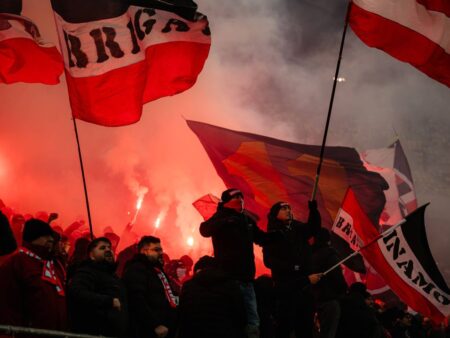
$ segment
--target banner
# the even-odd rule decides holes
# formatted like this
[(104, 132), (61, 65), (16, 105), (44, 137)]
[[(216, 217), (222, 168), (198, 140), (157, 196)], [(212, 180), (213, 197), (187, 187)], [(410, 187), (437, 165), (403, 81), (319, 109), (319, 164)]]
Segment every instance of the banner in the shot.
[(358, 37), (368, 46), (377, 48), (404, 62), (409, 63), (430, 77), (450, 87), (450, 3), (446, 0), (352, 0), (349, 19), (350, 26)]
[(211, 41), (208, 19), (190, 6), (185, 6), (186, 1), (132, 1), (122, 0), (52, 0), (61, 47), (64, 57), (65, 69), (72, 113), (74, 117), (89, 122), (106, 126), (120, 126), (134, 123), (140, 120), (143, 104), (165, 96), (177, 94), (189, 88), (195, 83), (208, 55)]
[(20, 15), (22, 8), (22, 4), (21, 0), (2, 0), (0, 3), (0, 83), (11, 84), (19, 82), (32, 83), (39, 83), (53, 85), (59, 83), (59, 78), (63, 71), (63, 64), (61, 55), (54, 45), (45, 43), (40, 35), (38, 27), (29, 19)]
[[(428, 245), (424, 221), (425, 205), (406, 217), (406, 222), (388, 232), (373, 244), (361, 250), (361, 254), (384, 279), (392, 290), (403, 301), (414, 310), (432, 319), (436, 322), (442, 322), (450, 312), (450, 291), (435, 263)], [(362, 247), (377, 238), (379, 234), (363, 210), (353, 191), (349, 189), (341, 208), (351, 217), (351, 225)]]

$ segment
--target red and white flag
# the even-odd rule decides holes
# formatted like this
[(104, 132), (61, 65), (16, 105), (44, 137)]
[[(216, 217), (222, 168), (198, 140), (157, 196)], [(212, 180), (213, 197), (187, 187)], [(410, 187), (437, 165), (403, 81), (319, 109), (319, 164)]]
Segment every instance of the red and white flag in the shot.
[(424, 221), (424, 212), (426, 205), (419, 208), (414, 212), (406, 217), (406, 222), (385, 232), (382, 238), (362, 209), (352, 190), (348, 189), (342, 208), (348, 216), (346, 220), (356, 237), (360, 248), (372, 242), (377, 238), (376, 242), (362, 249), (360, 253), (383, 278), (392, 290), (403, 301), (414, 310), (438, 323), (444, 321), (446, 316), (450, 315), (450, 291), (437, 266), (432, 256), (427, 240)]
[(211, 40), (207, 17), (195, 11), (197, 6), (185, 6), (186, 1), (90, 0), (51, 0), (64, 58), (67, 82), (73, 117), (89, 122), (106, 126), (120, 126), (134, 123), (140, 120), (143, 104), (165, 96), (177, 94), (191, 87), (202, 69), (209, 52)]
[(42, 39), (37, 26), (29, 19), (20, 15), (22, 2), (19, 0), (2, 0), (0, 3), (0, 83), (10, 84), (19, 82), (34, 83), (40, 83), (53, 85), (59, 83), (59, 78), (63, 71), (63, 63), (61, 55), (55, 46), (45, 43)]
[(404, 62), (409, 63), (432, 78), (450, 87), (450, 1), (444, 0), (352, 0), (349, 21), (354, 33), (368, 46), (377, 48)]

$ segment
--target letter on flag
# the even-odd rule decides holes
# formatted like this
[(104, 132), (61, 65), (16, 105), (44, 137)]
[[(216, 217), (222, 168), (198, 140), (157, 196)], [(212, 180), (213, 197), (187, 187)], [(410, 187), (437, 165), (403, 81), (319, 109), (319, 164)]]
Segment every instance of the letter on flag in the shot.
[(195, 83), (208, 55), (211, 41), (207, 18), (196, 11), (196, 5), (191, 1), (121, 0), (52, 0), (61, 47), (64, 58), (67, 83), (73, 116), (84, 121), (107, 126), (120, 126), (137, 122), (141, 116), (143, 104), (165, 96), (177, 94), (189, 88)]
[[(438, 323), (443, 321), (447, 315), (450, 315), (450, 290), (438, 269), (430, 251), (425, 230), (424, 217), (425, 205), (406, 217), (406, 222), (388, 232), (373, 244), (361, 250), (361, 254), (384, 279), (397, 296), (414, 310), (420, 313)], [(371, 242), (380, 236), (362, 208), (354, 192), (350, 188), (341, 207), (351, 218), (350, 224), (357, 236), (361, 247)]]
[(368, 46), (377, 48), (404, 62), (409, 63), (430, 77), (450, 87), (450, 1), (444, 0), (352, 0), (349, 19), (350, 25), (357, 36)]
[(10, 84), (19, 82), (32, 83), (39, 83), (52, 85), (59, 83), (59, 78), (63, 71), (63, 63), (61, 55), (55, 46), (45, 43), (42, 39), (37, 26), (29, 19), (21, 15), (22, 4), (21, 0), (2, 0), (0, 3), (0, 83)]

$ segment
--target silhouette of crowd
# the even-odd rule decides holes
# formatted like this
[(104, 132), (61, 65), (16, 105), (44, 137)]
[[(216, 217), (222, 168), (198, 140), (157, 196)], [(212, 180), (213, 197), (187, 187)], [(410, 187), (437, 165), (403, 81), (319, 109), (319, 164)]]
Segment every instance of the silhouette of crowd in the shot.
[[(329, 231), (322, 227), (316, 201), (308, 201), (309, 213), (308, 221), (304, 223), (295, 219), (290, 205), (282, 201), (275, 203), (268, 214), (267, 232), (260, 229), (253, 215), (244, 209), (244, 194), (239, 189), (229, 189), (223, 192), (215, 214), (199, 226), (201, 236), (212, 239), (214, 255), (202, 257), (195, 262), (187, 255), (171, 260), (164, 251), (164, 240), (147, 234), (125, 247), (120, 245), (121, 237), (108, 227), (101, 237), (93, 238), (81, 220), (64, 228), (53, 224), (58, 214), (41, 212), (35, 215), (22, 215), (5, 206), (0, 199), (0, 325), (46, 329), (110, 337), (163, 338), (243, 338), (247, 337), (276, 338), (292, 337), (385, 338), (429, 337), (450, 338), (449, 322), (436, 324), (409, 309), (400, 302), (393, 306), (373, 297), (362, 282), (347, 286), (340, 266), (326, 274), (322, 273), (339, 262), (338, 254), (331, 245)], [(264, 263), (271, 271), (271, 275), (262, 275), (255, 278), (254, 244), (262, 246)]]

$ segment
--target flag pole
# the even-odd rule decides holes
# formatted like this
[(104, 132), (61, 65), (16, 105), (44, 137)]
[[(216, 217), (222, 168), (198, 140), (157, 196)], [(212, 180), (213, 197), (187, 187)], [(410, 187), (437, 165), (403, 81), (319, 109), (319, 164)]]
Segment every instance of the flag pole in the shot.
[(326, 275), (333, 270), (338, 267), (345, 262), (358, 254), (363, 250), (367, 248), (376, 242), (380, 239), (386, 236), (391, 233), (397, 228), (403, 224), (407, 221), (406, 219), (402, 219), (400, 222), (386, 230), (373, 239), (368, 243), (343, 259), (324, 272), (323, 271), (323, 275)]
[(345, 41), (348, 25), (350, 9), (352, 4), (349, 2), (346, 15), (343, 33), (342, 35), (339, 53), (333, 83), (332, 91), (330, 100), (325, 128), (321, 147), (319, 163), (317, 169), (314, 186), (312, 193), (311, 200), (315, 200), (316, 195), (317, 191), (320, 174), (323, 161), (324, 153), (326, 142), (332, 110), (333, 108), (334, 100), (339, 74), (341, 62)]
[(73, 117), (72, 117), (75, 133), (79, 158), (81, 170), (85, 197), (87, 210), (88, 218), (90, 233), (91, 240), (95, 239), (94, 238), (93, 228), (91, 218), (90, 208), (88, 196), (87, 188), (83, 163), (81, 150), (78, 133), (76, 121), (77, 120)]

